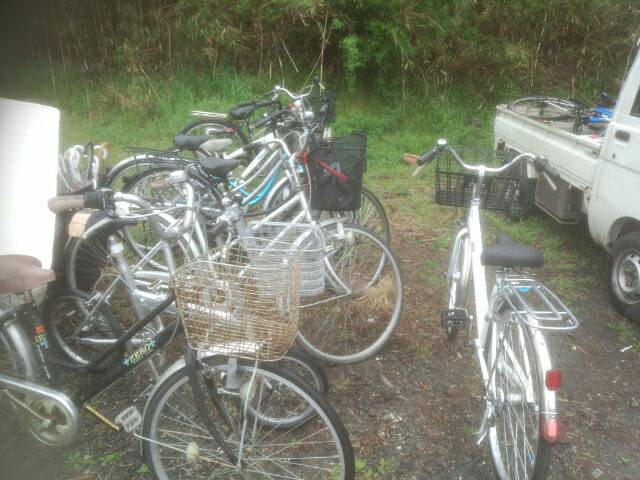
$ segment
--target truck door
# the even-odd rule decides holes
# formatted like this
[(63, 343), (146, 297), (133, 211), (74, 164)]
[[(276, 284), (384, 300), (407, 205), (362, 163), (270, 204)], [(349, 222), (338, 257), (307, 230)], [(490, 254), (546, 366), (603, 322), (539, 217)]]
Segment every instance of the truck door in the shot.
[(611, 238), (611, 234), (617, 232), (614, 223), (626, 218), (640, 220), (640, 54), (634, 63), (618, 100), (613, 120), (607, 128), (594, 185), (593, 197), (589, 209), (589, 225), (593, 238), (601, 245), (607, 247), (616, 238)]

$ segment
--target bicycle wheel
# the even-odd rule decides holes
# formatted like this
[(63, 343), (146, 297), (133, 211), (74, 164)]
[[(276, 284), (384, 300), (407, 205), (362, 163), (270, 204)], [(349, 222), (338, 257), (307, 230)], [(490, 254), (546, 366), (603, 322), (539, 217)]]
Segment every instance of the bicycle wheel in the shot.
[(375, 194), (370, 190), (363, 186), (361, 195), (362, 199), (360, 208), (356, 211), (344, 212), (321, 212), (319, 218), (342, 217), (346, 218), (349, 223), (353, 223), (364, 227), (371, 231), (390, 245), (391, 237), (390, 228), (384, 207)]
[(292, 347), (288, 351), (283, 358), (275, 363), (278, 367), (287, 369), (295, 374), (317, 390), (320, 394), (327, 395), (329, 388), (328, 378), (325, 371), (315, 360), (298, 348)]
[(137, 155), (123, 160), (117, 163), (114, 167), (110, 169), (105, 179), (104, 186), (121, 192), (131, 181), (131, 179), (136, 178), (150, 169), (166, 169), (167, 171), (183, 169), (193, 162), (186, 159), (178, 159), (166, 160), (159, 158), (155, 158), (149, 155)]
[[(333, 409), (321, 395), (291, 373), (269, 365), (260, 365), (255, 371), (253, 362), (239, 360), (236, 374), (228, 372), (227, 358), (213, 357), (206, 360), (205, 378), (213, 379), (217, 386), (226, 386), (227, 377), (234, 376), (240, 386), (237, 390), (218, 388), (217, 398), (220, 408), (212, 408), (207, 412), (224, 438), (225, 446), (241, 459), (238, 467), (232, 464), (203, 423), (201, 415), (194, 405), (193, 395), (186, 369), (181, 369), (166, 379), (150, 400), (142, 429), (144, 458), (157, 479), (240, 478), (353, 479), (355, 475), (353, 452), (346, 430)], [(308, 421), (285, 430), (276, 428), (259, 420), (266, 417), (277, 418), (305, 410), (311, 408), (317, 413)], [(261, 414), (252, 418), (244, 414), (246, 406), (250, 406)], [(269, 393), (267, 386), (273, 387)]]
[[(143, 172), (139, 176), (131, 178), (123, 188), (122, 192), (131, 193), (142, 198), (152, 205), (161, 208), (167, 208), (184, 205), (185, 200), (181, 191), (171, 188), (166, 188), (159, 191), (152, 186), (154, 181), (166, 177), (171, 171), (160, 167), (156, 167)], [(222, 210), (222, 196), (217, 187), (217, 183), (204, 184), (194, 178), (189, 181), (199, 194), (199, 211), (208, 222), (214, 222)], [(127, 227), (122, 230), (127, 242), (141, 259), (160, 239), (145, 222), (141, 222), (134, 226)], [(166, 270), (165, 264), (159, 264), (154, 259), (150, 264), (154, 267)]]
[(546, 441), (541, 430), (540, 412), (544, 411), (546, 403), (543, 397), (545, 391), (544, 380), (540, 374), (537, 346), (533, 343), (533, 333), (529, 327), (516, 320), (511, 312), (507, 310), (500, 313), (494, 329), (494, 336), (492, 340), (496, 353), (494, 364), (488, 363), (490, 371), (494, 372), (488, 383), (488, 401), (492, 403), (493, 418), (489, 430), (489, 443), (495, 468), (498, 478), (504, 480), (517, 478), (539, 480), (545, 478), (549, 468), (551, 451), (551, 444)]
[[(0, 373), (9, 375), (29, 380), (33, 379), (39, 371), (39, 366), (35, 358), (31, 343), (22, 326), (16, 321), (9, 320), (0, 326)], [(27, 423), (30, 417), (24, 416), (22, 407), (18, 407), (5, 395), (0, 393), (0, 447), (4, 449), (12, 449), (16, 431), (20, 428), (20, 424)], [(16, 394), (20, 397), (23, 395)]]
[[(119, 273), (107, 246), (107, 238), (99, 233), (89, 238), (70, 238), (65, 247), (65, 261), (64, 278), (66, 285), (70, 288), (90, 292), (99, 291), (117, 277)], [(122, 240), (125, 247), (125, 255), (131, 265), (136, 263), (154, 247), (160, 240), (147, 221), (142, 221), (136, 225), (122, 228), (116, 235)], [(198, 242), (192, 241), (190, 236), (184, 235), (173, 248), (173, 252), (177, 259), (186, 258), (196, 258), (200, 253), (202, 246)], [(148, 266), (158, 271), (167, 271), (166, 262), (162, 249), (149, 259)], [(162, 224), (168, 226), (174, 221), (173, 217), (168, 215), (158, 217), (158, 221)]]
[[(449, 259), (449, 266), (446, 274), (448, 283), (448, 300), (447, 304), (449, 310), (466, 310), (470, 272), (470, 241), (468, 231), (466, 228), (458, 233), (454, 240)], [(445, 329), (448, 341), (453, 341), (456, 337), (460, 326), (447, 326)]]
[(303, 348), (315, 358), (329, 363), (350, 364), (361, 362), (377, 354), (390, 340), (399, 322), (403, 305), (403, 284), (398, 261), (385, 242), (368, 230), (358, 225), (344, 223), (325, 226), (325, 233), (327, 241), (326, 276), (327, 287), (321, 295), (300, 299), (305, 306), (301, 307), (298, 339)]
[[(110, 348), (120, 334), (122, 329), (119, 321), (113, 314), (109, 305), (104, 301), (91, 317), (90, 313), (94, 306), (88, 294), (78, 290), (64, 289), (56, 293), (46, 301), (43, 320), (52, 346), (70, 360), (79, 365), (85, 365), (109, 348)], [(100, 365), (100, 370), (106, 369), (124, 355), (124, 345), (121, 349), (117, 350)]]
[(584, 106), (574, 101), (551, 97), (535, 96), (533, 97), (525, 97), (514, 101), (509, 104), (509, 108), (525, 116), (539, 120), (546, 121), (563, 121), (574, 120), (579, 110), (584, 109)]

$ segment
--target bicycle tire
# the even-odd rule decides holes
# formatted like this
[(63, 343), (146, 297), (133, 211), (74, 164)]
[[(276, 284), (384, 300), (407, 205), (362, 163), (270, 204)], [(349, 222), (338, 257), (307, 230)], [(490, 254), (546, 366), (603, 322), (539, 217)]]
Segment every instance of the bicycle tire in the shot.
[[(277, 383), (288, 389), (290, 404), (310, 405), (317, 413), (311, 420), (288, 430), (270, 429), (266, 432), (261, 431), (262, 425), (256, 420), (249, 422), (238, 407), (238, 396), (219, 389), (218, 400), (234, 424), (224, 426), (225, 421), (214, 408), (209, 414), (224, 431), (228, 446), (242, 453), (242, 478), (269, 478), (269, 473), (275, 471), (281, 475), (285, 464), (287, 476), (303, 469), (303, 476), (290, 478), (325, 478), (333, 474), (335, 479), (350, 480), (356, 477), (352, 447), (347, 432), (335, 411), (323, 396), (292, 373), (264, 363), (256, 368), (254, 385), (261, 385), (252, 390), (251, 378), (254, 373), (254, 362), (238, 359), (238, 370), (243, 382), (239, 390), (247, 398), (251, 393), (251, 400), (259, 409), (262, 404), (263, 386), (266, 382)], [(149, 402), (142, 426), (142, 448), (144, 457), (156, 480), (167, 480), (172, 460), (188, 466), (183, 471), (173, 470), (170, 478), (211, 478), (212, 473), (219, 473), (218, 478), (237, 478), (235, 468), (225, 457), (216, 456), (220, 448), (201, 424), (201, 413), (196, 411), (186, 368), (182, 368), (167, 378), (156, 390)], [(211, 357), (203, 361), (207, 363), (207, 374), (223, 382), (227, 371), (227, 357)], [(308, 476), (309, 472), (314, 473), (309, 462), (315, 460), (322, 465), (319, 475)], [(276, 405), (270, 396), (266, 409), (286, 404)], [(269, 447), (275, 450), (276, 458), (269, 459)], [(299, 456), (291, 450), (301, 448)], [(318, 425), (324, 427), (313, 432)], [(328, 443), (328, 453), (323, 450)], [(240, 437), (244, 440), (240, 449)]]
[[(363, 186), (361, 194), (362, 198), (361, 206), (357, 211), (340, 212), (313, 211), (313, 216), (320, 221), (331, 217), (338, 218), (346, 218), (348, 222), (360, 225), (370, 230), (390, 245), (391, 239), (391, 233), (389, 224), (385, 209), (376, 195), (370, 190)], [(283, 183), (274, 191), (264, 209), (269, 210), (286, 202), (290, 197), (291, 193), (284, 193), (287, 189), (291, 192), (294, 190), (287, 184)]]
[[(490, 341), (497, 342), (500, 334), (504, 334), (504, 341), (509, 347), (497, 348), (496, 365), (488, 364), (489, 371), (494, 371), (494, 377), (488, 383), (490, 391), (489, 397), (495, 400), (495, 416), (489, 430), (489, 442), (495, 473), (502, 480), (516, 478), (539, 480), (546, 478), (550, 466), (551, 444), (544, 438), (539, 412), (544, 410), (545, 401), (543, 397), (546, 393), (544, 379), (540, 374), (539, 349), (544, 347), (538, 342), (534, 342), (533, 335), (530, 327), (510, 318), (508, 309), (502, 308)], [(521, 455), (517, 452), (521, 444), (530, 447)], [(515, 465), (509, 464), (509, 459), (515, 459)], [(520, 432), (513, 432), (513, 427), (520, 428)], [(519, 351), (524, 356), (516, 358)], [(530, 440), (526, 437), (528, 433), (532, 435)], [(506, 430), (511, 428), (510, 435)], [(541, 336), (543, 331), (537, 331)], [(517, 417), (522, 413), (522, 418)]]
[(324, 369), (320, 364), (301, 349), (292, 346), (283, 358), (275, 363), (278, 367), (286, 369), (292, 372), (301, 378), (323, 395), (327, 395), (329, 391), (329, 383), (327, 375)]
[(349, 223), (360, 225), (368, 229), (377, 235), (389, 245), (391, 241), (391, 233), (389, 224), (385, 209), (376, 195), (370, 190), (363, 186), (361, 194), (362, 199), (360, 209), (348, 212), (320, 212), (320, 219), (324, 213), (334, 217), (345, 217)]
[(169, 170), (177, 170), (185, 168), (193, 162), (185, 159), (165, 159), (144, 155), (135, 155), (135, 156), (127, 158), (117, 163), (114, 167), (109, 170), (104, 182), (104, 186), (115, 190), (120, 191), (130, 182), (132, 178), (136, 177), (148, 170), (154, 168), (166, 168)]
[[(282, 359), (274, 363), (274, 365), (293, 373), (312, 387), (322, 395), (326, 396), (328, 389), (328, 380), (325, 371), (308, 355), (301, 350), (294, 347), (289, 350)], [(295, 417), (286, 419), (278, 418), (267, 418), (256, 413), (255, 410), (249, 407), (247, 413), (251, 419), (257, 418), (262, 424), (275, 429), (285, 429), (292, 428), (309, 420), (315, 415), (315, 411), (310, 407)]]
[[(40, 368), (35, 356), (31, 342), (22, 325), (16, 321), (8, 321), (0, 326), (0, 373), (6, 374), (27, 380), (33, 380), (38, 375)], [(15, 432), (23, 425), (30, 427), (29, 421), (30, 415), (24, 413), (23, 409), (15, 406), (13, 402), (5, 395), (0, 395), (0, 447), (10, 450), (12, 446), (5, 441), (15, 436)]]
[[(324, 362), (338, 364), (351, 364), (358, 363), (373, 357), (389, 342), (399, 323), (403, 308), (403, 281), (398, 260), (385, 242), (373, 233), (359, 225), (344, 223), (324, 226), (326, 236), (329, 267), (338, 273), (338, 278), (353, 292), (348, 294), (329, 284), (331, 279), (330, 273), (326, 275), (328, 285), (323, 295), (301, 299), (305, 305), (301, 310), (298, 337), (299, 344), (313, 357)], [(341, 239), (340, 228), (336, 226), (341, 224), (344, 235)]]
[[(449, 258), (449, 264), (447, 272), (448, 292), (448, 309), (462, 309), (466, 310), (470, 273), (470, 266), (469, 243), (470, 241), (468, 232), (454, 239)], [(454, 341), (459, 330), (458, 326), (444, 327), (447, 338), (450, 342)]]
[(531, 96), (518, 99), (510, 103), (508, 108), (518, 112), (525, 116), (539, 120), (548, 121), (563, 121), (574, 120), (578, 111), (585, 109), (586, 107), (578, 102), (554, 97), (536, 96)]
[[(80, 322), (84, 322), (86, 318), (86, 311), (84, 305), (91, 297), (87, 294), (79, 290), (69, 289), (61, 289), (48, 298), (43, 309), (45, 313), (43, 320), (50, 343), (55, 350), (63, 355), (67, 359), (78, 365), (86, 365), (106, 349), (99, 347), (82, 349), (78, 348), (69, 341), (69, 336), (65, 333), (70, 327), (74, 334), (78, 326), (70, 320), (77, 312), (80, 316)], [(83, 337), (100, 340), (109, 339), (116, 340), (122, 330), (120, 323), (111, 310), (110, 305), (104, 302), (98, 308), (97, 312), (101, 317), (91, 323), (91, 337)], [(125, 352), (124, 345), (100, 364), (94, 371), (98, 372), (105, 371), (120, 360)], [(65, 301), (70, 302), (68, 309), (62, 312), (58, 310)], [(78, 335), (88, 333), (84, 328)]]

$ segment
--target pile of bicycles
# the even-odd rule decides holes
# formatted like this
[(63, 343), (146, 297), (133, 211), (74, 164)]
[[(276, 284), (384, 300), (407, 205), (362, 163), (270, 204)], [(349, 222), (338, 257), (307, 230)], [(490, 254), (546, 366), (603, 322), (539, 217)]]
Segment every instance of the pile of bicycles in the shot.
[[(251, 478), (354, 479), (356, 474), (352, 446), (344, 425), (326, 397), (328, 383), (322, 364), (351, 365), (374, 357), (390, 342), (403, 310), (403, 283), (398, 260), (391, 249), (389, 224), (382, 203), (362, 184), (367, 165), (367, 134), (361, 130), (336, 138), (328, 127), (335, 118), (335, 97), (315, 79), (298, 94), (277, 86), (260, 99), (238, 105), (228, 113), (192, 112), (200, 118), (180, 131), (169, 149), (131, 148), (131, 155), (101, 175), (100, 163), (109, 152), (108, 144), (71, 147), (60, 159), (61, 181), (68, 193), (48, 201), (63, 229), (57, 272), (43, 269), (35, 258), (18, 255), (0, 255), (0, 294), (22, 299), (17, 305), (0, 303), (0, 408), (46, 446), (69, 445), (81, 435), (81, 409), (116, 431), (125, 431), (139, 440), (144, 458), (155, 478)], [(531, 155), (451, 147), (442, 139), (434, 149), (419, 158), (416, 173), (435, 160), (435, 202), (442, 205), (469, 209), (455, 233), (447, 271), (448, 297), (440, 321), (448, 339), (453, 342), (462, 328), (477, 355), (484, 394), (477, 441), (488, 443), (496, 473), (500, 479), (543, 479), (548, 475), (552, 446), (559, 438), (558, 392), (562, 379), (549, 346), (551, 335), (572, 332), (580, 323), (562, 301), (529, 271), (543, 264), (542, 253), (500, 235), (495, 245), (484, 246), (479, 209), (509, 210), (516, 196), (522, 163), (543, 161)], [(110, 419), (91, 401), (117, 381), (135, 382), (129, 372), (144, 365), (152, 379), (141, 410), (134, 401)], [(69, 386), (60, 371), (78, 372), (86, 381)], [(38, 309), (32, 291), (49, 286), (44, 304)], [(549, 100), (531, 101), (540, 117)]]
[[(99, 163), (106, 153), (100, 149), (74, 147), (62, 158), (68, 171), (86, 163), (84, 186), (77, 175), (65, 186), (77, 192), (50, 199), (49, 209), (56, 214), (66, 236), (59, 272), (43, 269), (33, 257), (0, 255), (0, 293), (22, 297), (22, 304), (0, 309), (0, 401), (35, 438), (50, 446), (67, 445), (79, 437), (81, 408), (115, 430), (128, 432), (140, 440), (144, 459), (156, 478), (355, 478), (354, 456), (346, 429), (324, 395), (329, 387), (320, 363), (351, 364), (371, 359), (389, 342), (400, 320), (403, 304), (403, 284), (398, 260), (389, 247), (390, 233), (384, 209), (374, 194), (363, 186), (367, 143), (365, 131), (333, 138), (327, 125), (335, 118), (335, 98), (315, 79), (297, 95), (279, 86), (260, 100), (241, 104), (226, 115), (198, 111), (201, 119), (182, 130), (168, 150), (132, 148), (132, 156), (116, 164), (103, 179), (98, 177)], [(154, 378), (142, 412), (133, 404), (110, 419), (89, 402), (132, 370), (144, 365)], [(89, 380), (73, 389), (56, 374), (61, 369), (75, 371)], [(37, 308), (31, 291), (49, 285), (43, 308)], [(178, 359), (169, 344), (183, 345)]]

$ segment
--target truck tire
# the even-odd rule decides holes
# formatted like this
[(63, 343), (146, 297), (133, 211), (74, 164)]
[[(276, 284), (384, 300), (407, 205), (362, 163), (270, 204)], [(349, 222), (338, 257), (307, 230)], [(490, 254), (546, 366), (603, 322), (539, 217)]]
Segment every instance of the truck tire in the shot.
[(608, 257), (607, 268), (607, 273), (610, 303), (617, 312), (633, 320), (640, 320), (640, 232), (631, 232), (620, 237), (614, 244)]

